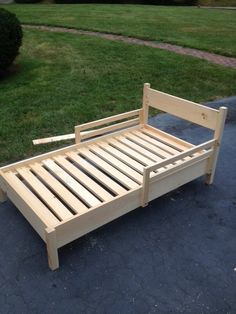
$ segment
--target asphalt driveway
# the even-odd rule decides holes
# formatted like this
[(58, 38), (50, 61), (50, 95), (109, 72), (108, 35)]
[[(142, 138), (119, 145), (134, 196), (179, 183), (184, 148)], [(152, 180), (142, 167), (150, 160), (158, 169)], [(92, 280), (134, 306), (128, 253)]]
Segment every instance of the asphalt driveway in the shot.
[[(202, 179), (198, 179), (150, 203), (148, 207), (138, 209), (64, 247), (59, 250), (60, 267), (58, 271), (52, 272), (48, 269), (46, 252), (44, 244), (24, 218), (9, 201), (0, 205), (0, 313), (99, 313), (115, 314), (172, 313), (236, 313), (236, 104), (236, 97), (231, 97), (210, 105), (217, 107), (222, 104), (229, 106), (230, 110), (226, 126), (214, 184), (210, 187), (205, 186)], [(151, 119), (151, 123), (168, 131), (196, 143), (201, 142), (209, 137), (208, 133), (183, 121), (163, 115)]]

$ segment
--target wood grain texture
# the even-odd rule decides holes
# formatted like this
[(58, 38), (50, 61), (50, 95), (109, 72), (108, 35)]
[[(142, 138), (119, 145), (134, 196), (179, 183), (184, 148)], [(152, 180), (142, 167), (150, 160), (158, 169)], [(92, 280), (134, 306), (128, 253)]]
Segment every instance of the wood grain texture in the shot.
[[(207, 175), (206, 182), (210, 184), (213, 180), (227, 111), (225, 107), (216, 110), (151, 89), (149, 84), (144, 85), (143, 108), (140, 109), (76, 126), (75, 131), (76, 144), (0, 168), (0, 201), (4, 201), (7, 195), (45, 242), (47, 247), (49, 267), (53, 270), (59, 268), (58, 248), (111, 221), (140, 206), (146, 206), (148, 202), (182, 185), (203, 175)], [(147, 125), (149, 105), (214, 130), (214, 139), (196, 146), (172, 135)], [(46, 142), (73, 138), (72, 134), (45, 139)], [(132, 119), (107, 126), (103, 125), (131, 118)], [(101, 126), (101, 128), (84, 131)]]

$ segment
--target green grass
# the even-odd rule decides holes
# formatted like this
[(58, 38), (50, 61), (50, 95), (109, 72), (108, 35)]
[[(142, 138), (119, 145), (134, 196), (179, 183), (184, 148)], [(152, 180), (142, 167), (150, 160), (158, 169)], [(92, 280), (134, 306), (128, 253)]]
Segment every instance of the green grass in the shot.
[(209, 51), (229, 56), (236, 56), (236, 10), (214, 10), (202, 9), (195, 7), (167, 7), (153, 6), (131, 5), (103, 5), (86, 4), (82, 5), (9, 5), (4, 7), (16, 13), (22, 23), (33, 23), (57, 25), (107, 32), (116, 33), (158, 41), (162, 41)]
[(0, 163), (4, 163), (21, 159), (50, 149), (56, 145), (46, 145), (33, 147), (31, 140), (35, 138), (73, 132), (74, 125), (140, 107), (142, 95), (142, 86), (144, 82), (150, 82), (154, 88), (195, 101), (201, 102), (234, 94), (236, 71), (211, 64), (205, 61), (147, 47), (137, 47), (133, 45), (109, 41), (98, 38), (68, 34), (59, 34), (28, 30), (25, 31), (24, 44), (17, 62), (18, 70), (16, 74), (4, 79), (0, 83)]

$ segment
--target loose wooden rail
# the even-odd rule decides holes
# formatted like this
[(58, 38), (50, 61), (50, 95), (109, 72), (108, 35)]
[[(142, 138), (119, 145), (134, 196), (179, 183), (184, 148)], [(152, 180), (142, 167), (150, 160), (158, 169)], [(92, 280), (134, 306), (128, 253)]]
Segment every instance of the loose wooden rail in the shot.
[[(7, 197), (12, 201), (46, 243), (48, 254), (49, 267), (54, 270), (59, 267), (58, 248), (72, 241), (122, 215), (140, 206), (146, 206), (148, 202), (186, 183), (204, 175), (208, 184), (212, 183), (214, 176), (217, 158), (219, 151), (227, 109), (222, 106), (219, 111), (150, 89), (150, 84), (144, 84), (143, 107), (140, 109), (75, 126), (75, 133), (35, 140), (34, 143), (38, 144), (71, 139), (75, 138), (75, 144), (0, 168), (0, 201), (5, 201)], [(154, 107), (203, 126), (215, 130), (213, 139), (196, 146), (181, 139), (148, 125), (148, 114), (150, 106)]]

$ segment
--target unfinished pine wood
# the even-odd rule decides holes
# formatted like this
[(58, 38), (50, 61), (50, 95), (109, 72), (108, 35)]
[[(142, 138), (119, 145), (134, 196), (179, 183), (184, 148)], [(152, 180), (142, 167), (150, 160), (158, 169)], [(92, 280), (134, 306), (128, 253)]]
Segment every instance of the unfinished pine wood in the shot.
[(99, 142), (98, 145), (101, 148), (116, 158), (130, 167), (136, 170), (137, 172), (142, 173), (143, 171), (143, 165), (139, 163), (133, 158), (131, 158), (124, 153), (118, 149), (112, 146), (105, 142)]
[(105, 151), (98, 146), (94, 145), (93, 145), (89, 147), (90, 149), (90, 151), (94, 152), (96, 155), (100, 157), (104, 160), (110, 164), (115, 168), (119, 170), (127, 176), (136, 182), (141, 183), (142, 181), (142, 175), (141, 175), (137, 172), (118, 159), (114, 157), (110, 154)]
[(29, 222), (37, 232), (44, 241), (45, 239), (45, 228), (48, 226), (53, 226), (58, 225), (59, 221), (40, 200), (24, 185), (16, 175), (10, 172), (8, 172), (3, 174), (3, 178), (5, 182), (7, 194), (9, 198), (20, 211), (23, 215)]
[(49, 143), (54, 142), (65, 140), (70, 140), (75, 138), (75, 134), (73, 133), (71, 134), (61, 135), (57, 136), (42, 138), (33, 140), (33, 144), (36, 145)]
[(57, 236), (57, 242), (58, 248), (72, 241), (105, 224), (119, 217), (140, 206), (140, 189), (135, 189), (121, 196), (116, 197), (110, 202), (106, 202), (101, 205), (97, 209), (91, 210), (84, 214), (79, 216), (75, 216), (74, 218), (62, 223), (55, 228)]
[(113, 122), (129, 118), (134, 116), (138, 116), (140, 113), (140, 109), (136, 109), (138, 110), (135, 110), (123, 113), (98, 120), (94, 121), (79, 125), (81, 131), (84, 130), (90, 129), (95, 127)]
[(122, 143), (115, 139), (111, 139), (107, 141), (110, 144), (114, 147), (118, 149), (122, 152), (126, 154), (130, 157), (137, 161), (141, 164), (145, 165), (150, 165), (154, 163), (154, 161), (153, 160), (146, 157), (137, 151), (136, 151), (128, 146)]
[(147, 93), (148, 101), (149, 106), (151, 106), (155, 108), (171, 114), (194, 123), (198, 124), (204, 127), (209, 128), (213, 130), (216, 128), (216, 124), (218, 111), (214, 109), (189, 101), (183, 99), (178, 97), (172, 96), (156, 90), (149, 88)]
[(180, 151), (193, 147), (193, 144), (190, 143), (183, 140), (163, 131), (153, 127), (149, 125), (144, 125), (146, 126), (142, 129), (146, 134), (146, 132), (151, 135), (157, 138), (158, 138), (158, 140), (163, 142), (174, 148), (179, 149)]
[[(28, 165), (31, 163), (35, 162), (39, 162), (47, 158), (50, 158), (59, 154), (63, 154), (75, 150), (79, 147), (86, 146), (88, 142), (89, 143), (92, 143), (97, 141), (96, 137), (93, 139), (89, 139), (84, 142), (75, 144), (62, 148), (52, 151), (36, 156), (29, 158), (1, 167), (1, 171), (8, 171), (13, 170), (17, 167)], [(119, 130), (112, 132), (112, 134), (107, 134), (103, 135), (103, 134), (98, 138), (100, 139), (107, 139), (116, 135), (120, 135), (127, 131), (128, 130), (134, 130), (138, 129), (142, 125), (136, 125), (134, 126), (128, 127), (127, 129)], [(89, 133), (89, 132), (90, 131), (86, 132)]]
[(190, 166), (191, 167), (186, 167), (179, 170), (173, 175), (165, 176), (162, 180), (153, 182), (150, 186), (149, 189), (149, 202), (152, 200), (156, 199), (157, 195), (159, 197), (191, 181), (204, 175), (206, 171), (207, 163), (207, 159), (202, 159), (204, 160), (201, 160), (197, 163)]
[(130, 139), (124, 136), (117, 136), (119, 137), (115, 137), (119, 142), (123, 143), (137, 152), (138, 152), (144, 156), (147, 157), (153, 161), (163, 160), (162, 159), (161, 157), (156, 155), (143, 147), (134, 142)]
[(45, 166), (60, 180), (71, 190), (82, 200), (86, 203), (89, 207), (99, 205), (101, 202), (82, 185), (78, 182), (65, 171), (54, 162), (53, 160), (48, 159), (43, 161), (42, 161)]
[(128, 189), (132, 189), (138, 186), (138, 184), (127, 176), (125, 175), (117, 169), (101, 158), (88, 150), (88, 149), (83, 148), (79, 150), (79, 153), (86, 157), (87, 158), (112, 177), (113, 177), (124, 186), (128, 188)]
[[(53, 271), (59, 267), (58, 248), (118, 217), (140, 206), (146, 206), (149, 201), (166, 193), (202, 175), (207, 175), (207, 183), (212, 183), (214, 175), (227, 110), (224, 106), (218, 111), (150, 89), (150, 85), (146, 84), (144, 88), (143, 105), (141, 109), (77, 126), (74, 134), (77, 144), (0, 168), (0, 200), (4, 200), (7, 195), (46, 243), (48, 255), (49, 266)], [(148, 112), (150, 105), (174, 114), (190, 121), (215, 130), (213, 139), (196, 146), (167, 133), (154, 128), (147, 124)], [(45, 139), (45, 142), (72, 138), (71, 134)], [(132, 119), (104, 127), (106, 123), (132, 118)], [(98, 129), (83, 132), (84, 130), (104, 126)]]
[(165, 167), (160, 168), (157, 175), (154, 175), (150, 176), (150, 183), (163, 179), (165, 177), (175, 173), (179, 171), (180, 170), (195, 164), (203, 160), (208, 160), (211, 155), (212, 155), (213, 151), (213, 149), (209, 149), (209, 150), (203, 152), (199, 154), (195, 154), (191, 157), (183, 159), (181, 161), (171, 164), (170, 164), (168, 168), (163, 168)]
[(149, 83), (145, 83), (143, 89), (143, 103), (142, 112), (140, 118), (141, 124), (147, 124), (148, 122), (149, 109), (148, 102), (148, 91), (150, 87), (150, 84)]
[(168, 153), (172, 155), (173, 155), (179, 152), (179, 150), (173, 148), (159, 141), (157, 140), (159, 139), (153, 139), (152, 137), (148, 136), (140, 131), (135, 131), (132, 133), (139, 137), (143, 139), (148, 143), (150, 143), (154, 145)]
[(44, 169), (42, 165), (38, 163), (34, 163), (36, 164), (31, 165), (31, 168), (34, 173), (39, 177), (40, 177), (42, 181), (52, 189), (75, 213), (81, 213), (81, 214), (87, 211), (87, 207), (77, 198), (67, 189), (55, 178), (45, 169)]
[[(80, 133), (81, 139), (86, 139), (110, 132), (115, 132), (113, 131), (125, 128), (139, 124), (139, 119), (137, 118), (114, 124), (105, 127), (90, 131), (89, 133), (84, 134)], [(78, 127), (81, 132), (81, 128), (79, 125)], [(75, 129), (75, 132), (77, 132), (77, 126)]]
[(109, 177), (87, 161), (80, 156), (74, 152), (73, 152), (65, 154), (72, 160), (72, 161), (76, 163), (81, 167), (89, 174), (105, 186), (115, 194), (118, 195), (123, 194), (127, 192), (127, 190), (122, 187), (122, 186), (118, 184)]
[(227, 108), (225, 107), (220, 107), (217, 119), (216, 128), (214, 134), (214, 138), (216, 142), (215, 145), (214, 154), (212, 154), (212, 156), (209, 160), (207, 173), (206, 178), (206, 183), (208, 184), (212, 184), (214, 179), (215, 172), (217, 160), (218, 158), (219, 150), (222, 139), (224, 126), (227, 114)]
[(111, 194), (107, 192), (107, 191), (94, 181), (87, 175), (84, 173), (71, 163), (63, 156), (56, 156), (58, 157), (54, 157), (54, 160), (72, 176), (85, 186), (86, 188), (100, 199), (104, 201), (108, 201), (112, 199), (113, 198)]
[(66, 219), (71, 217), (73, 216), (71, 212), (62, 204), (48, 188), (33, 174), (32, 173), (28, 167), (23, 167), (18, 169), (17, 170), (17, 171), (20, 175), (28, 184), (34, 191), (44, 202), (60, 220)]
[(159, 148), (137, 136), (137, 135), (133, 133), (129, 133), (128, 135), (127, 133), (127, 137), (139, 145), (152, 152), (156, 154), (160, 157), (164, 159), (164, 158), (168, 158), (171, 154)]
[(139, 115), (140, 116), (142, 112), (140, 109), (136, 110), (116, 115), (102, 119), (83, 124), (76, 126), (75, 127), (75, 139), (76, 143), (78, 143), (83, 139), (89, 139), (89, 138), (110, 132), (113, 132), (120, 129), (129, 127), (138, 124), (140, 120), (140, 117), (139, 118), (135, 118), (130, 120), (118, 123), (98, 129), (87, 131), (89, 132), (81, 132), (84, 130), (90, 129), (95, 127), (124, 119)]
[[(149, 198), (150, 178), (150, 173), (155, 170), (162, 168), (167, 165), (170, 165), (177, 161), (182, 161), (181, 164), (187, 164), (188, 161), (184, 161), (184, 158), (188, 156), (190, 157), (194, 155), (196, 152), (200, 152), (204, 149), (208, 149), (213, 147), (215, 143), (214, 139), (201, 144), (196, 146), (178, 154), (174, 156), (172, 156), (166, 159), (161, 162), (157, 163), (154, 165), (147, 167), (144, 168), (143, 183), (142, 200), (141, 202), (142, 206), (146, 206), (148, 202)], [(205, 159), (208, 157), (206, 155)], [(158, 174), (155, 175), (158, 176)]]
[(59, 269), (59, 262), (57, 246), (57, 241), (56, 232), (54, 228), (46, 228), (45, 232), (46, 234), (46, 241), (48, 256), (48, 263), (51, 270), (56, 270), (58, 267)]

